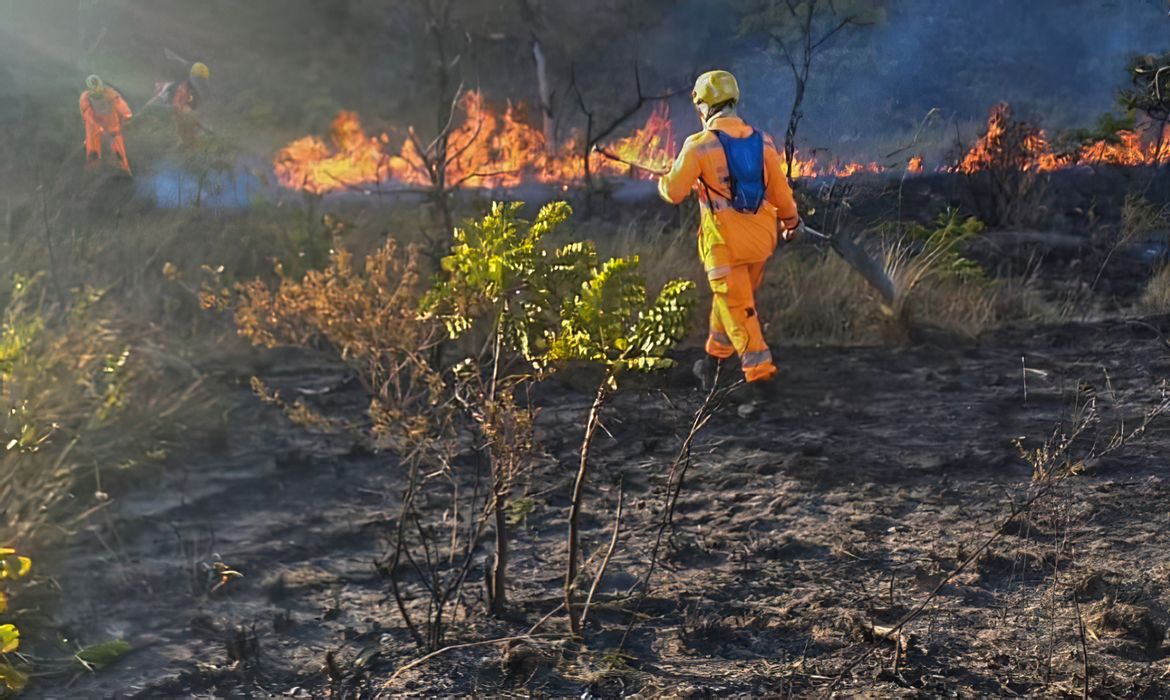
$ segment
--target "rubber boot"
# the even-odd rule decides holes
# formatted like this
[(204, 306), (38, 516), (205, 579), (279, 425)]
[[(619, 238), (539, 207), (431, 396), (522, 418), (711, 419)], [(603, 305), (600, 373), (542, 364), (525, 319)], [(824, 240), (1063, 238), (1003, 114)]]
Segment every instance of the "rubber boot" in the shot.
[(764, 381), (750, 382), (744, 389), (744, 399), (737, 408), (737, 414), (742, 418), (751, 418), (763, 414), (775, 395), (776, 388), (775, 381)]
[(718, 368), (722, 360), (713, 356), (707, 355), (701, 359), (696, 361), (693, 366), (693, 372), (695, 376), (699, 381), (703, 392), (710, 392), (714, 386)]

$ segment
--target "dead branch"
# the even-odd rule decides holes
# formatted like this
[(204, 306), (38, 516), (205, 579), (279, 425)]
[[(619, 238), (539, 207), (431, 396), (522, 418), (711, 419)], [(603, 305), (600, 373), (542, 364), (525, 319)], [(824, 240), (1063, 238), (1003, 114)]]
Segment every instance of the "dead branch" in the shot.
[(564, 585), (565, 609), (569, 619), (572, 634), (578, 637), (581, 633), (581, 619), (574, 608), (574, 597), (578, 567), (579, 537), (579, 524), (585, 485), (588, 473), (589, 454), (596, 431), (600, 423), (600, 413), (610, 397), (608, 383), (604, 381), (599, 384), (586, 423), (585, 431), (580, 450), (579, 466), (573, 487), (570, 510), (568, 518), (568, 557)]
[(596, 592), (609, 564), (618, 544), (624, 504), (624, 478), (619, 477), (618, 494), (618, 503), (612, 535), (607, 551), (593, 580), (582, 611), (580, 623), (583, 629), (586, 624), (589, 611)]
[(651, 553), (650, 563), (640, 586), (641, 591), (626, 629), (618, 646), (618, 650), (623, 649), (637, 619), (643, 604), (649, 593), (651, 580), (657, 566), (661, 545), (666, 531), (671, 527), (674, 509), (682, 487), (683, 479), (691, 461), (692, 447), (695, 438), (711, 419), (723, 406), (727, 398), (745, 382), (740, 380), (725, 388), (719, 388), (719, 382), (723, 367), (721, 362), (717, 367), (711, 388), (695, 413), (692, 423), (668, 472), (665, 501), (662, 516)]
[(634, 116), (649, 102), (664, 101), (689, 92), (690, 87), (677, 88), (650, 95), (646, 94), (643, 89), (638, 63), (634, 62), (634, 74), (636, 90), (636, 99), (624, 110), (599, 130), (595, 127), (596, 113), (587, 103), (578, 81), (575, 66), (570, 66), (570, 83), (568, 88), (575, 96), (579, 108), (586, 119), (585, 137), (582, 154), (584, 178), (587, 191), (592, 189), (592, 173), (590, 163), (590, 157), (595, 147), (607, 138), (627, 121)]
[[(1153, 421), (1170, 411), (1170, 399), (1167, 395), (1167, 387), (1163, 384), (1160, 403), (1145, 413), (1139, 425), (1131, 431), (1118, 430), (1103, 448), (1092, 448), (1084, 458), (1074, 460), (1072, 453), (1075, 444), (1098, 419), (1094, 398), (1086, 406), (1075, 409), (1079, 415), (1073, 429), (1066, 435), (1054, 435), (1045, 446), (1035, 452), (1034, 472), (1037, 476), (1029, 486), (1033, 491), (1027, 498), (1015, 504), (1009, 513), (969, 556), (938, 582), (936, 586), (889, 630), (890, 634), (898, 634), (908, 625), (922, 615), (939, 593), (997, 542), (1015, 520), (1066, 480), (1077, 474), (1087, 461), (1100, 459), (1115, 452), (1144, 434)], [(826, 691), (826, 697), (831, 696), (852, 670), (873, 654), (875, 647), (871, 647), (847, 664)]]
[(1082, 695), (1083, 700), (1089, 700), (1090, 696), (1090, 674), (1086, 636), (1087, 636), (1086, 627), (1080, 604), (1075, 591), (1074, 590), (1073, 599), (1074, 607), (1077, 618), (1080, 653), (1082, 665), (1083, 684)]
[(515, 636), (451, 645), (442, 648), (427, 654), (398, 668), (389, 678), (386, 682), (384, 689), (388, 689), (402, 674), (432, 659), (442, 655), (456, 650), (531, 640), (547, 638), (551, 635), (540, 635), (524, 634)]

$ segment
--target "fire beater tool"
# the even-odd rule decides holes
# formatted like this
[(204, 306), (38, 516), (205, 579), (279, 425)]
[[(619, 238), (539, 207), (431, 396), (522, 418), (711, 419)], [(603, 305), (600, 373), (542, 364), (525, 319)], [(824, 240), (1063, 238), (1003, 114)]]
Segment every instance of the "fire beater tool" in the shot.
[(893, 304), (896, 294), (895, 285), (879, 262), (872, 257), (847, 234), (840, 232), (833, 235), (827, 235), (805, 225), (804, 231), (819, 239), (827, 241), (829, 245), (844, 261), (864, 278), (882, 297), (889, 304)]
[[(812, 236), (827, 242), (830, 247), (851, 267), (863, 277), (882, 297), (888, 303), (893, 303), (895, 296), (895, 285), (886, 273), (882, 265), (871, 256), (848, 235), (840, 232), (830, 236), (806, 225), (802, 229)], [(667, 170), (629, 161), (595, 144), (593, 151), (605, 158), (642, 171), (657, 175), (666, 175)]]
[(607, 159), (641, 171), (660, 176), (665, 175), (669, 172), (669, 168), (659, 168), (630, 161), (598, 145), (594, 145), (593, 150), (596, 153)]

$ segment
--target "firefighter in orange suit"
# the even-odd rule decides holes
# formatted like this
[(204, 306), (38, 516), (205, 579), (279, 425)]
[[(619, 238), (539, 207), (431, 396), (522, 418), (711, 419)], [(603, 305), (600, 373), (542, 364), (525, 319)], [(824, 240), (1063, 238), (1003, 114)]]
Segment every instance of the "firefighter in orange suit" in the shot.
[(790, 241), (803, 227), (781, 157), (770, 138), (756, 131), (735, 114), (740, 92), (735, 77), (725, 71), (712, 71), (699, 76), (691, 97), (705, 129), (687, 139), (670, 172), (659, 180), (659, 193), (664, 200), (679, 205), (695, 190), (702, 208), (697, 247), (713, 296), (706, 350), (708, 358), (696, 364), (695, 372), (708, 388), (717, 363), (737, 354), (753, 396), (747, 412), (759, 405), (765, 385), (778, 373), (765, 340), (753, 298), (763, 279), (764, 267), (780, 239)]
[(210, 75), (210, 71), (207, 65), (201, 62), (189, 62), (167, 50), (166, 54), (169, 59), (183, 66), (182, 73), (173, 80), (156, 82), (154, 96), (146, 103), (146, 107), (165, 103), (171, 107), (176, 128), (181, 144), (187, 148), (196, 145), (202, 127), (195, 113), (204, 100)]
[(117, 157), (119, 165), (127, 174), (131, 173), (121, 129), (123, 123), (131, 120), (132, 112), (121, 94), (113, 88), (104, 84), (101, 78), (93, 74), (86, 79), (86, 90), (80, 95), (80, 109), (85, 125), (85, 144), (88, 168), (96, 167), (102, 159), (104, 143), (108, 143), (111, 151)]

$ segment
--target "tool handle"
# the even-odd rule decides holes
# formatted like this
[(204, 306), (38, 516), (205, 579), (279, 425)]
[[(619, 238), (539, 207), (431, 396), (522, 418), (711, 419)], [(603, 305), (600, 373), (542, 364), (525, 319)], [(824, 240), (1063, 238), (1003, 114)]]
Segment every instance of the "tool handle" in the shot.
[(662, 176), (669, 172), (667, 169), (657, 168), (629, 161), (596, 144), (592, 147), (594, 152), (609, 160), (652, 174)]
[(831, 240), (832, 237), (814, 229), (806, 224), (804, 226), (804, 232), (825, 240)]

